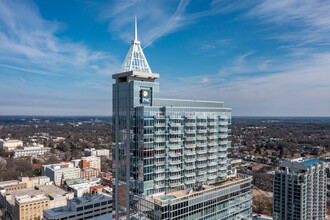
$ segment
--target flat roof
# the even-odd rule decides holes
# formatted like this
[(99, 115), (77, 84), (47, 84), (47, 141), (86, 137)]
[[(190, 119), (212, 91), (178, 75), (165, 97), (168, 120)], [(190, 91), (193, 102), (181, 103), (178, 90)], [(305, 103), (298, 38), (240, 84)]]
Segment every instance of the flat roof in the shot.
[[(246, 181), (247, 180), (252, 179), (252, 177), (244, 175), (239, 174), (239, 176), (228, 178), (227, 180), (210, 185), (204, 185), (202, 186), (202, 190), (195, 191), (187, 190), (182, 190), (165, 194), (152, 196), (150, 197), (149, 198), (157, 203), (159, 203), (162, 205), (171, 203), (175, 203), (189, 198), (203, 195), (207, 193), (209, 193), (215, 190), (223, 189), (226, 187), (230, 187), (231, 185)], [(165, 196), (171, 196), (175, 197), (175, 199), (163, 200), (160, 199)]]
[(7, 201), (13, 205), (15, 204), (15, 197), (27, 196), (34, 197), (38, 196), (43, 195), (51, 199), (56, 197), (68, 195), (66, 194), (72, 194), (72, 192), (67, 192), (64, 190), (54, 185), (49, 185), (45, 186), (38, 186), (36, 190), (36, 188), (29, 188), (16, 190), (7, 192), (6, 194), (9, 195), (11, 195), (11, 198)]

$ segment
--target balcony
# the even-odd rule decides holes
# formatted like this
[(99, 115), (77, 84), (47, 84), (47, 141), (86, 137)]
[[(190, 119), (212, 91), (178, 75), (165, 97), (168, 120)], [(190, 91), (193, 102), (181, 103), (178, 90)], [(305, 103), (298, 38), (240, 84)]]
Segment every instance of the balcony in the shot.
[(160, 177), (157, 177), (153, 180), (157, 181), (160, 181), (165, 180), (165, 176), (158, 176)]
[(206, 134), (207, 132), (207, 130), (205, 129), (198, 129), (198, 133), (201, 134)]
[(222, 135), (220, 135), (218, 136), (222, 139), (228, 138), (228, 135), (226, 134)]
[(207, 140), (207, 137), (205, 136), (201, 136), (197, 137), (197, 140), (202, 141), (203, 140)]
[(159, 161), (157, 162), (153, 163), (157, 166), (165, 165), (165, 161)]
[(170, 146), (169, 149), (172, 150), (178, 150), (182, 149), (182, 146), (178, 145), (174, 145), (176, 146)]
[(158, 173), (164, 173), (165, 171), (165, 169), (157, 169), (153, 172)]
[(217, 139), (218, 137), (214, 135), (210, 135), (209, 137), (208, 135), (208, 139), (213, 140)]
[(214, 169), (210, 169), (206, 172), (210, 173), (214, 173), (217, 172), (217, 169), (213, 168)]
[(154, 157), (157, 158), (164, 158), (165, 156), (165, 154), (155, 154)]
[(168, 178), (172, 180), (181, 179), (182, 176), (180, 175), (173, 175), (172, 177), (172, 175)]
[(225, 147), (220, 147), (219, 150), (221, 152), (227, 152), (227, 148)]
[(172, 165), (177, 165), (182, 163), (182, 161), (180, 160), (177, 160), (173, 161), (168, 162)]
[(183, 140), (180, 138), (170, 138), (169, 141), (172, 142), (179, 142)]
[(174, 168), (170, 168), (169, 171), (172, 172), (180, 172), (181, 170), (181, 168), (176, 167)]
[(194, 115), (189, 115), (184, 117), (187, 119), (188, 119), (192, 120), (196, 118)]
[(185, 155), (189, 156), (196, 155), (196, 152), (194, 151), (188, 151), (184, 153), (186, 154)]
[(205, 164), (200, 164), (196, 166), (198, 167), (196, 168), (206, 168), (208, 166)]
[(208, 163), (209, 168), (210, 167), (215, 166), (217, 166), (217, 162), (212, 162)]
[(194, 180), (185, 180), (185, 184), (193, 184), (197, 181)]
[(196, 123), (194, 123), (188, 122), (190, 123), (185, 123), (185, 126), (188, 127), (195, 127), (196, 125)]
[(222, 115), (221, 114), (220, 119), (228, 119), (228, 116), (224, 115)]
[(197, 126), (203, 127), (207, 126), (207, 123), (205, 122), (200, 122), (196, 124), (198, 125)]
[(168, 132), (172, 135), (179, 135), (183, 133), (179, 130), (171, 130)]
[(179, 157), (184, 156), (180, 153), (170, 153), (169, 156), (172, 157)]
[(219, 122), (219, 125), (222, 126), (227, 126), (228, 124), (228, 122)]
[(216, 142), (210, 142), (209, 141), (208, 146), (217, 146), (219, 144)]
[(154, 127), (165, 127), (166, 126), (165, 123), (156, 123), (155, 122)]
[(186, 172), (185, 177), (193, 177), (197, 175), (193, 172), (194, 173), (187, 173)]
[(227, 145), (227, 141), (220, 141), (219, 144), (222, 145)]
[(185, 166), (185, 170), (193, 170), (197, 168), (193, 165), (191, 166)]
[(165, 187), (165, 184), (155, 184), (154, 187), (156, 189), (162, 188)]
[(196, 161), (196, 159), (195, 158), (191, 158), (189, 159), (185, 159), (186, 164), (187, 163), (191, 163)]
[(165, 135), (165, 131), (155, 131), (154, 134), (157, 135)]
[(154, 142), (157, 143), (161, 143), (167, 141), (164, 139), (154, 139)]
[(212, 120), (217, 119), (218, 119), (218, 116), (214, 115), (209, 115), (208, 118), (210, 119), (214, 119)]
[(196, 130), (185, 130), (185, 133), (190, 134), (195, 134), (196, 132)]
[(217, 176), (216, 175), (212, 175), (207, 178), (210, 180), (212, 180), (217, 178)]
[(227, 169), (227, 167), (225, 166), (220, 166), (219, 169), (221, 171), (226, 171)]
[(184, 119), (180, 116), (176, 115), (172, 115), (171, 117), (170, 115), (170, 119), (175, 120), (179, 120)]
[(205, 116), (200, 115), (196, 117), (198, 118), (196, 119), (207, 119), (207, 117)]
[(216, 148), (212, 148), (208, 149), (208, 151), (209, 153), (213, 153), (218, 152), (218, 149)]
[(211, 126), (217, 126), (219, 124), (216, 122), (209, 122), (208, 125)]
[(217, 162), (222, 165), (226, 165), (227, 164), (227, 160), (221, 160)]
[(170, 123), (168, 124), (172, 127), (180, 127), (183, 125), (180, 123)]
[(153, 117), (155, 118), (154, 119), (160, 120), (165, 119), (165, 116), (161, 115), (157, 115)]
[(170, 187), (176, 187), (184, 185), (183, 183), (170, 183), (170, 185), (169, 183)]
[(207, 143), (200, 143), (199, 142), (198, 147), (207, 147)]
[(190, 149), (192, 149), (196, 147), (194, 144), (185, 144), (185, 148)]
[(208, 132), (211, 133), (217, 133), (219, 131), (216, 129), (208, 129)]
[(207, 171), (205, 170), (201, 171), (198, 171), (198, 175), (203, 175), (207, 174)]
[(218, 156), (215, 154), (208, 156), (208, 159), (212, 160), (210, 159), (216, 159)]
[(220, 158), (226, 158), (227, 156), (227, 154), (225, 153), (219, 153), (218, 156)]
[(220, 128), (219, 131), (222, 132), (228, 132), (228, 128)]
[(186, 141), (195, 141), (195, 137), (188, 137), (187, 136)]
[(154, 149), (157, 150), (165, 150), (165, 146), (155, 146)]
[(207, 159), (208, 158), (204, 156), (203, 157), (199, 157), (198, 156), (197, 161), (206, 161)]
[(205, 150), (197, 150), (197, 152), (196, 150), (197, 154), (206, 154), (208, 152)]
[(205, 177), (200, 177), (196, 179), (198, 180), (196, 181), (203, 182), (204, 182), (208, 179)]

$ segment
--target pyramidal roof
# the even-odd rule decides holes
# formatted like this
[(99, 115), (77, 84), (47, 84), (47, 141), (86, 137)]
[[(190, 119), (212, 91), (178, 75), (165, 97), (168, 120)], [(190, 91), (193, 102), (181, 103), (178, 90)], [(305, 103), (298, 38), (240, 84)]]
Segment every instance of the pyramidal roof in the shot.
[(136, 71), (143, 72), (152, 73), (147, 61), (140, 44), (140, 41), (137, 40), (137, 21), (135, 16), (135, 36), (133, 41), (131, 42), (131, 46), (128, 52), (120, 70), (120, 72)]

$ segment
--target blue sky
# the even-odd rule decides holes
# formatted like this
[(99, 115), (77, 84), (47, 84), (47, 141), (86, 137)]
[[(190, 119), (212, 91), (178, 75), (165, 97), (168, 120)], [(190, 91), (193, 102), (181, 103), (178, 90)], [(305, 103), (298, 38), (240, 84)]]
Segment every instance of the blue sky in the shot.
[(39, 0), (33, 1), (1, 0), (0, 5), (0, 115), (112, 115), (111, 107), (112, 97), (111, 86), (113, 82), (111, 75), (118, 72), (128, 50), (134, 33), (134, 16), (138, 16), (138, 35), (152, 71), (160, 74), (161, 97), (215, 100), (224, 101), (226, 107), (232, 107), (234, 116), (330, 116), (330, 0), (266, 0), (260, 1), (242, 0), (238, 1), (216, 0), (211, 1), (201, 0), (161, 0), (153, 1), (141, 0), (129, 1), (125, 0), (117, 1)]

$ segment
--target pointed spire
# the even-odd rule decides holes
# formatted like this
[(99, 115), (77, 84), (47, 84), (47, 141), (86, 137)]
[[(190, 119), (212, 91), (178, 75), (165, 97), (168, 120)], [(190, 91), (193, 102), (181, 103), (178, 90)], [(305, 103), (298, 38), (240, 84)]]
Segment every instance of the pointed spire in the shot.
[(144, 54), (140, 44), (140, 41), (137, 40), (137, 19), (135, 15), (135, 28), (134, 39), (131, 44), (131, 46), (123, 64), (120, 70), (120, 72), (136, 71), (143, 72), (152, 73)]
[(134, 40), (137, 41), (137, 19), (135, 15), (135, 35)]

